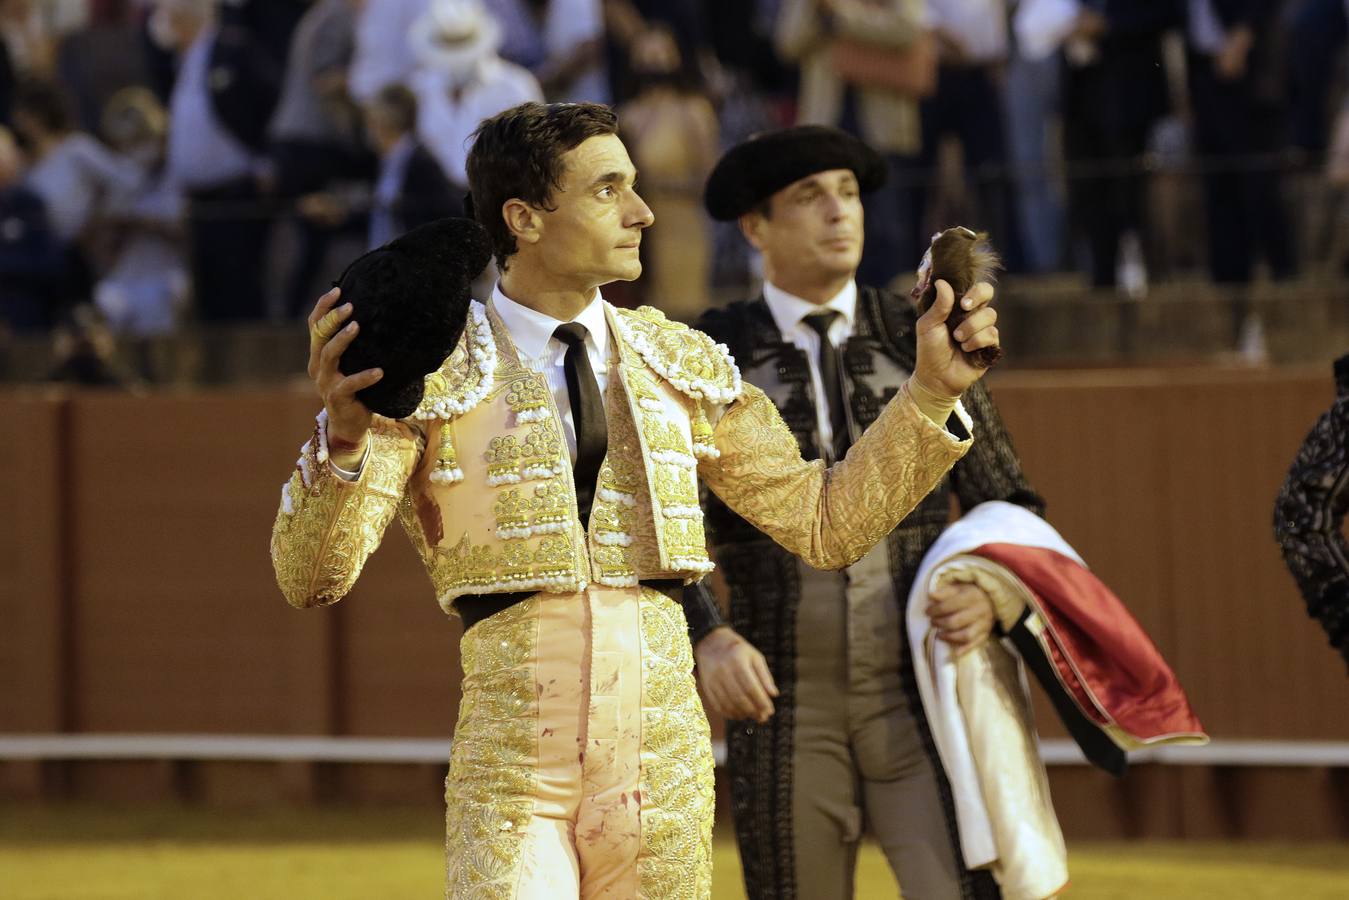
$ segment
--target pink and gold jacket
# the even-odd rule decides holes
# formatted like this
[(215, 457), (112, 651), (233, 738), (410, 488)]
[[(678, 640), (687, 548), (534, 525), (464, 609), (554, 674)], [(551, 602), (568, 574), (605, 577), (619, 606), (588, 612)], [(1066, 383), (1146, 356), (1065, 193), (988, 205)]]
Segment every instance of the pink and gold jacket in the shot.
[[(349, 590), (396, 514), (427, 567), (442, 609), (452, 613), (459, 596), (526, 591), (572, 593), (593, 583), (621, 587), (652, 579), (698, 580), (711, 570), (699, 501), (699, 479), (737, 513), (816, 568), (840, 569), (860, 558), (921, 500), (970, 446), (924, 416), (906, 389), (895, 397), (844, 459), (831, 468), (801, 459), (797, 442), (769, 398), (742, 379), (725, 347), (648, 307), (630, 311), (606, 305), (611, 341), (606, 408), (609, 433), (608, 452), (600, 470), (588, 530), (581, 527), (563, 426), (544, 375), (523, 366), (504, 327), (491, 308), (474, 302), (462, 341), (438, 371), (427, 377), (424, 401), (407, 420), (375, 418), (368, 455), (356, 481), (345, 480), (330, 468), (323, 414), (283, 489), (270, 547), (278, 582), (289, 604), (304, 607), (334, 603)], [(969, 418), (956, 408), (969, 433)]]

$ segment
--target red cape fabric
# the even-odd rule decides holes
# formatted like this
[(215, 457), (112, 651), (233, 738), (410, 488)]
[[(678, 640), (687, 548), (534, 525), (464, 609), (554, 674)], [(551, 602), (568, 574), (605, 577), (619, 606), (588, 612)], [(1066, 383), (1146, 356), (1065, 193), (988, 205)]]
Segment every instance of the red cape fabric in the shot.
[(1065, 686), (1089, 718), (1101, 724), (1113, 724), (1143, 743), (1180, 735), (1203, 735), (1203, 729), (1176, 677), (1140, 625), (1108, 587), (1075, 560), (1047, 548), (1005, 543), (988, 543), (970, 552), (1012, 570), (1031, 592), (1034, 605), (1048, 627), (1041, 641)]

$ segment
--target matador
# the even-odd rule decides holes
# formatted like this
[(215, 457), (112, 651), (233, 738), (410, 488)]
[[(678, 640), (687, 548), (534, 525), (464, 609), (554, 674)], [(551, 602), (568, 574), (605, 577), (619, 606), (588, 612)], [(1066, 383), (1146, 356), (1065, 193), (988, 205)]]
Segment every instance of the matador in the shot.
[[(653, 221), (610, 109), (590, 104), (524, 104), (482, 123), (467, 160), (473, 210), (490, 238), (501, 275), (487, 303), (472, 303), (460, 344), (424, 383), (424, 399), (405, 419), (374, 416), (359, 397), (385, 375), (378, 368), (343, 374), (338, 362), (361, 328), (333, 291), (311, 313), (311, 375), (325, 405), (318, 425), (285, 489), (271, 540), (277, 579), (288, 601), (299, 608), (332, 604), (345, 594), (397, 515), (425, 564), (442, 609), (462, 619), (463, 690), (446, 784), (448, 898), (709, 898), (714, 765), (708, 723), (696, 693), (685, 611), (674, 597), (713, 568), (706, 552), (699, 482), (739, 515), (819, 569), (841, 569), (862, 556), (925, 496), (972, 444), (972, 425), (958, 398), (982, 374), (961, 353), (998, 344), (989, 284), (956, 299), (948, 287), (918, 324), (915, 372), (840, 462), (803, 461), (795, 438), (766, 394), (746, 382), (725, 347), (650, 308), (618, 309), (603, 299), (601, 285), (639, 277), (641, 234)], [(953, 335), (944, 322), (957, 301), (971, 314)]]

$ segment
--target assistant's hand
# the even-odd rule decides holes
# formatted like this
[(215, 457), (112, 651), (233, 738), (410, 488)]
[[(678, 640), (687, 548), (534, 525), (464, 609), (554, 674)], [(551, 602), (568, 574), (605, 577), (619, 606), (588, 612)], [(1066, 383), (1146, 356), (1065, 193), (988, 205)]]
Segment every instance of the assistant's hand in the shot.
[(362, 458), (373, 413), (354, 396), (359, 391), (379, 381), (383, 373), (378, 369), (369, 369), (345, 376), (338, 367), (341, 355), (355, 338), (359, 330), (358, 322), (352, 321), (343, 326), (352, 313), (351, 303), (334, 308), (340, 296), (340, 289), (335, 288), (322, 296), (308, 318), (310, 345), (308, 372), (328, 414), (328, 436), (330, 456), (334, 464), (347, 469), (355, 468)]
[(976, 585), (965, 583), (951, 583), (939, 587), (929, 592), (929, 604), (925, 611), (937, 632), (940, 639), (950, 644), (957, 653), (974, 648), (987, 639), (992, 632), (995, 616), (993, 602), (986, 592)]
[(779, 695), (763, 654), (731, 628), (722, 626), (713, 630), (698, 643), (694, 650), (700, 684), (712, 711), (729, 719), (764, 722), (774, 714), (773, 698)]
[(962, 308), (970, 312), (953, 334), (947, 329), (946, 320), (954, 308), (955, 298), (950, 284), (941, 278), (935, 281), (937, 296), (932, 305), (917, 321), (917, 362), (914, 375), (932, 393), (949, 397), (958, 397), (985, 372), (986, 368), (971, 364), (965, 357), (965, 353), (999, 345), (999, 335), (996, 326), (997, 313), (990, 305), (994, 295), (993, 286), (986, 282), (977, 282), (961, 300)]

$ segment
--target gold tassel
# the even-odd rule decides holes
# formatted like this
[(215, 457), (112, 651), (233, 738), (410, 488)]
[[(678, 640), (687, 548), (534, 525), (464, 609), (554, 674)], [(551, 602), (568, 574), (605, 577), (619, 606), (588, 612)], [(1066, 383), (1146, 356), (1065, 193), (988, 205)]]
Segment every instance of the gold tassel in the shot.
[(431, 477), (432, 481), (438, 483), (454, 483), (462, 480), (464, 476), (459, 466), (453, 440), (453, 432), (450, 421), (446, 420), (440, 425), (440, 442), (437, 454), (436, 468)]
[(714, 431), (707, 418), (703, 404), (695, 401), (694, 412), (691, 423), (691, 432), (694, 453), (696, 457), (711, 459), (719, 458), (720, 454), (714, 443)]

